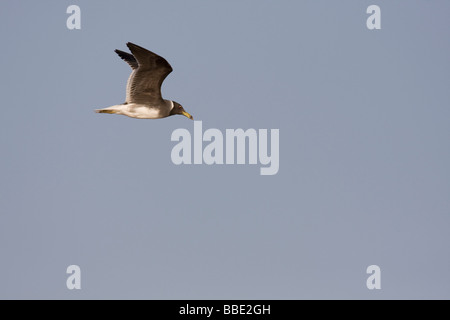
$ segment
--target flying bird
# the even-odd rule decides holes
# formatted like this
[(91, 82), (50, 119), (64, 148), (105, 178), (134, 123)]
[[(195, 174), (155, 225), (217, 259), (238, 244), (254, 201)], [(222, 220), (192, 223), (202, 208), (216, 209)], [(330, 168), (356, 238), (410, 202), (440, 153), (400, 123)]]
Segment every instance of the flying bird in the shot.
[(161, 86), (164, 80), (173, 70), (169, 63), (162, 57), (144, 48), (130, 42), (126, 44), (132, 54), (116, 49), (115, 52), (132, 68), (132, 72), (128, 79), (126, 91), (126, 99), (124, 103), (101, 109), (94, 110), (98, 113), (118, 114), (141, 119), (156, 119), (163, 118), (177, 114), (183, 115), (193, 120), (192, 115), (185, 111), (181, 105), (175, 101), (163, 99), (161, 93)]

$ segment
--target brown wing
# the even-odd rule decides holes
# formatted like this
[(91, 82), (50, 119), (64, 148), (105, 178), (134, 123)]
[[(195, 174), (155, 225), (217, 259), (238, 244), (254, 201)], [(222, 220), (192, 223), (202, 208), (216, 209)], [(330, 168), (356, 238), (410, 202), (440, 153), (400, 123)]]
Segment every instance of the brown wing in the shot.
[(116, 49), (115, 51), (124, 61), (128, 63), (133, 70), (137, 69), (138, 67), (138, 63), (137, 61), (132, 54)]
[(152, 52), (132, 43), (128, 42), (127, 45), (138, 64), (137, 69), (134, 69), (128, 81), (127, 88), (127, 102), (130, 103), (159, 104), (163, 100), (161, 94), (161, 87), (162, 83), (167, 76), (173, 70), (169, 63), (163, 58)]

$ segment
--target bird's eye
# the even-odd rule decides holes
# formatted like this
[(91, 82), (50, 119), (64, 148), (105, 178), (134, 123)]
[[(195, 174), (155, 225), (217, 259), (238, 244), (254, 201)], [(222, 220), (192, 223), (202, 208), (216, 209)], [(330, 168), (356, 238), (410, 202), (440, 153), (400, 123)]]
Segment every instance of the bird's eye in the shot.
[(183, 107), (180, 105), (179, 108), (180, 109)]

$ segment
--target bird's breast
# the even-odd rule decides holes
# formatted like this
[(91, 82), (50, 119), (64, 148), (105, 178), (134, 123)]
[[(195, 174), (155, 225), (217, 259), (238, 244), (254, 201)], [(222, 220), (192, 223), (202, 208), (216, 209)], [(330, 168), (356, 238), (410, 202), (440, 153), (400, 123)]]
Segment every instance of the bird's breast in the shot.
[(128, 104), (128, 110), (130, 114), (128, 116), (136, 118), (145, 119), (154, 119), (163, 118), (168, 116), (170, 112), (170, 110), (164, 110), (167, 108), (163, 108), (145, 105), (139, 104), (135, 104), (131, 103), (133, 104)]

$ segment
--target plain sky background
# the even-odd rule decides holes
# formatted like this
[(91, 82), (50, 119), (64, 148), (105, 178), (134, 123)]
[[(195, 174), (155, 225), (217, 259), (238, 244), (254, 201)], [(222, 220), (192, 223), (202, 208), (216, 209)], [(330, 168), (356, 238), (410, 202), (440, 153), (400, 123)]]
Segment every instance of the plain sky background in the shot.
[[(0, 86), (1, 94), (0, 137), (0, 299), (450, 299), (450, 33), (450, 1), (161, 1), (10, 1), (0, 3)], [(193, 131), (193, 122), (181, 115), (159, 120), (138, 120), (116, 115), (96, 114), (92, 110), (124, 102), (126, 81), (131, 70), (112, 50), (125, 50), (128, 40), (164, 56), (174, 69), (163, 84), (163, 97), (178, 101), (207, 129), (280, 129), (280, 170), (276, 176), (260, 176), (259, 165), (174, 165), (171, 160), (171, 132), (179, 127)], [(66, 8), (73, 3), (81, 7), (81, 30), (66, 29)], [(66, 268), (73, 263), (81, 267), (81, 290), (66, 289)], [(366, 268), (373, 263), (381, 267), (381, 290), (366, 289)], [(367, 9), (372, 3), (381, 6), (381, 30), (366, 29)]]

